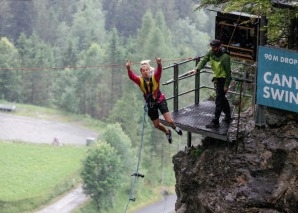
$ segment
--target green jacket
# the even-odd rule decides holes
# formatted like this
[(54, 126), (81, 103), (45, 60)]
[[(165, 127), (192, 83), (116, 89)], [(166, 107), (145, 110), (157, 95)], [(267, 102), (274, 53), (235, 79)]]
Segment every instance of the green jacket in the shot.
[(202, 58), (196, 67), (197, 72), (204, 68), (208, 61), (209, 62), (210, 61), (211, 68), (214, 73), (214, 77), (217, 78), (226, 78), (225, 83), (225, 87), (229, 87), (229, 86), (231, 82), (231, 70), (230, 57), (227, 53), (220, 50), (220, 52), (216, 54), (211, 51), (213, 50), (209, 50), (207, 54)]

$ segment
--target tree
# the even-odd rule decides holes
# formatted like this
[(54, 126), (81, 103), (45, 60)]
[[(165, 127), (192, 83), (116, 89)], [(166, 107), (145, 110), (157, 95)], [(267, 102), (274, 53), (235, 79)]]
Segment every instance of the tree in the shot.
[[(176, 50), (182, 57), (189, 56), (202, 56), (207, 51), (208, 45), (207, 45), (210, 41), (211, 40), (210, 35), (207, 34), (207, 33), (197, 29), (195, 23), (191, 23), (191, 21), (188, 17), (184, 19), (178, 19), (174, 25), (173, 24), (173, 28), (177, 30), (175, 30), (175, 35), (173, 38), (173, 43), (176, 48)], [(196, 49), (196, 52), (192, 51)]]
[[(119, 123), (124, 131), (130, 138), (133, 145), (133, 147), (137, 147), (139, 143), (141, 135), (141, 129), (143, 110), (143, 97), (140, 93), (136, 87), (132, 89), (128, 85), (123, 90), (131, 92), (126, 92), (120, 99), (118, 99), (110, 113), (107, 121), (111, 123)], [(133, 82), (127, 82), (132, 83)]]
[[(138, 31), (137, 44), (138, 47), (144, 47), (144, 45), (147, 45), (148, 36), (152, 29), (153, 28), (155, 27), (155, 23), (154, 19), (153, 14), (150, 9), (143, 15), (142, 20), (142, 24), (140, 30)], [(141, 56), (144, 57), (146, 56)], [(143, 54), (142, 52), (141, 54)]]
[(135, 148), (132, 147), (132, 144), (130, 138), (124, 132), (121, 127), (119, 123), (114, 123), (116, 124), (109, 124), (105, 130), (105, 131), (102, 136), (103, 140), (110, 144), (113, 148), (114, 147), (117, 154), (120, 158), (122, 163), (121, 164), (121, 174), (123, 174), (123, 178), (120, 179), (124, 180), (131, 176), (129, 176), (128, 172), (132, 172), (135, 166), (136, 158), (136, 152)]
[(117, 12), (119, 5), (119, 0), (104, 0), (102, 1), (103, 6), (103, 10), (104, 10), (106, 15), (105, 16), (105, 23), (106, 29), (110, 31), (111, 30), (114, 28), (115, 28), (116, 23), (120, 16), (114, 15), (118, 13)]
[[(22, 72), (22, 94), (24, 102), (42, 106), (48, 106), (52, 93), (52, 78), (53, 72), (45, 68), (52, 67), (53, 61), (53, 50), (50, 45), (48, 45), (38, 38), (40, 37), (35, 34), (29, 37), (23, 34), (22, 33), (17, 42), (17, 48), (18, 48), (22, 66), (28, 68)], [(41, 69), (32, 69), (38, 67)]]
[(95, 204), (98, 211), (105, 209), (111, 206), (113, 202), (113, 198), (117, 189), (121, 182), (120, 177), (120, 157), (117, 155), (116, 150), (107, 143), (102, 141), (98, 141), (92, 145), (88, 151), (88, 154), (86, 158), (83, 163), (83, 169), (81, 173), (82, 178), (84, 183), (83, 188), (85, 194), (90, 196)]
[(115, 24), (115, 26), (121, 35), (127, 37), (134, 35), (137, 33), (137, 28), (138, 30), (141, 25), (141, 21), (140, 21), (145, 11), (147, 11), (146, 2), (150, 2), (148, 1), (143, 1), (128, 0), (124, 1), (120, 1), (120, 3), (118, 9), (115, 13), (119, 16)]
[(47, 1), (33, 1), (34, 9), (35, 12), (33, 26), (34, 24), (34, 33), (42, 40), (47, 42), (48, 43), (52, 43), (56, 38), (55, 39), (56, 28), (59, 22), (57, 19), (57, 13), (50, 10), (51, 3)]
[[(1, 20), (1, 32), (0, 34), (7, 37), (13, 41), (16, 41), (19, 37), (21, 33), (28, 34), (26, 35), (31, 35), (33, 30), (33, 25), (32, 25), (34, 18), (33, 18), (35, 14), (34, 11), (33, 6), (33, 2), (31, 1), (1, 1), (1, 10), (3, 5), (5, 11), (1, 12), (0, 18)], [(9, 2), (9, 8), (6, 8), (5, 2)]]
[(167, 25), (164, 14), (162, 10), (158, 10), (155, 16), (156, 29), (159, 29), (161, 35), (158, 35), (159, 32), (157, 31), (155, 37), (156, 35), (157, 42), (159, 39), (159, 43), (156, 43), (155, 47), (160, 47), (157, 49), (160, 49), (160, 53), (156, 55), (156, 56), (160, 55), (164, 57), (175, 57), (179, 54), (176, 53), (176, 51), (171, 51), (176, 49), (175, 48), (173, 45), (172, 38), (172, 34), (170, 29)]
[(78, 39), (78, 48), (80, 51), (85, 50), (90, 47), (91, 43), (98, 43), (98, 44), (106, 42), (105, 27), (105, 19), (102, 8), (101, 2), (94, 0), (89, 0), (88, 2), (84, 0), (80, 0), (77, 12), (74, 14), (73, 23), (71, 27), (71, 33), (74, 38)]
[(94, 66), (95, 64), (99, 64), (103, 62), (104, 52), (103, 47), (98, 45), (97, 43), (92, 43), (89, 48), (85, 51), (81, 53), (80, 57), (81, 59), (78, 63), (79, 66), (86, 67), (86, 69), (82, 69), (76, 70), (77, 81), (75, 86), (76, 90), (77, 97), (79, 101), (79, 112), (88, 114), (94, 117), (100, 117), (106, 115), (109, 110), (107, 106), (110, 95), (110, 93), (108, 89), (109, 87), (110, 80), (107, 81), (105, 74), (104, 69), (100, 67), (96, 68), (92, 68), (87, 66)]
[(133, 1), (103, 0), (103, 8), (106, 14), (106, 29), (110, 30), (114, 27), (116, 27), (120, 35), (124, 35), (126, 37), (130, 36), (134, 36), (138, 31), (141, 25), (143, 15), (150, 10), (154, 15), (160, 10), (162, 10), (164, 14), (167, 26), (171, 27), (175, 23), (178, 18), (184, 18), (190, 15), (191, 19), (195, 18), (195, 14), (190, 12), (192, 9), (193, 5), (191, 1), (168, 0), (169, 1), (159, 0), (149, 1), (143, 0)]
[(67, 48), (63, 51), (62, 49), (62, 53), (64, 56), (61, 60), (62, 64), (64, 67), (71, 66), (76, 66), (76, 65), (78, 61), (78, 54), (76, 42), (73, 40), (69, 39), (68, 41)]
[(152, 63), (155, 63), (155, 57), (162, 57), (162, 59), (166, 59), (168, 57), (174, 57), (178, 55), (174, 49), (172, 42), (172, 34), (169, 28), (167, 27), (163, 13), (160, 11), (156, 13), (155, 18), (152, 13), (149, 9), (144, 15), (142, 19), (142, 26), (138, 33), (137, 42), (138, 48), (143, 50), (136, 53), (137, 60), (148, 59), (153, 59)]
[(73, 113), (78, 113), (79, 111), (79, 100), (76, 93), (74, 85), (78, 84), (77, 83), (77, 77), (74, 72), (73, 69), (66, 69), (61, 71), (57, 71), (54, 76), (55, 76), (53, 82), (53, 103), (59, 108), (65, 111)]
[[(113, 28), (109, 36), (110, 37), (107, 49), (107, 53), (106, 56), (107, 60), (105, 61), (109, 61), (111, 65), (115, 65), (121, 61), (125, 61), (124, 58), (124, 51), (123, 44), (116, 28)], [(110, 107), (109, 105), (110, 109), (120, 97), (122, 97), (123, 89), (123, 77), (125, 73), (126, 72), (119, 71), (119, 66), (111, 66), (108, 70), (110, 71), (105, 73), (111, 76), (110, 92), (111, 90)]]
[(3, 37), (0, 40), (0, 62), (1, 66), (0, 75), (0, 92), (2, 95), (1, 99), (2, 98), (9, 101), (18, 101), (18, 99), (21, 93), (21, 89), (20, 85), (21, 81), (21, 77), (20, 72), (12, 68), (19, 66), (18, 62), (18, 54), (17, 50), (14, 46), (7, 38)]

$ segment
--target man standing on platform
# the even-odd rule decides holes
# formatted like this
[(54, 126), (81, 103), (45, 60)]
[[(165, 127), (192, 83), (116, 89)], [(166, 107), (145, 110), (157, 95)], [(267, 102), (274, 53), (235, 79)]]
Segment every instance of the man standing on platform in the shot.
[(211, 68), (214, 73), (214, 77), (212, 81), (214, 82), (215, 89), (216, 93), (215, 105), (216, 105), (214, 116), (210, 123), (206, 125), (206, 128), (219, 128), (219, 119), (222, 111), (225, 115), (223, 121), (229, 123), (231, 122), (231, 112), (229, 103), (225, 95), (228, 91), (231, 80), (231, 70), (230, 57), (228, 53), (225, 49), (221, 47), (221, 44), (219, 40), (213, 39), (210, 44), (211, 48), (207, 53), (200, 61), (194, 70), (189, 71), (189, 74), (195, 74), (199, 72), (203, 69), (208, 62), (210, 62)]

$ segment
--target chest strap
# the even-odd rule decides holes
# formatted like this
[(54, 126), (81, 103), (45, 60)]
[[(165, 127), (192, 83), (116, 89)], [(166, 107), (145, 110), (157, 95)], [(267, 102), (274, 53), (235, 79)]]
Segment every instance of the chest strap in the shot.
[(157, 101), (159, 98), (161, 93), (159, 89), (158, 92), (156, 99), (154, 99), (153, 94), (153, 84), (152, 77), (150, 77), (149, 80), (149, 87), (148, 89), (148, 85), (144, 78), (143, 77), (143, 82), (145, 90), (146, 90), (146, 94), (144, 94), (144, 98), (145, 98), (147, 103), (151, 102), (152, 103), (158, 102)]

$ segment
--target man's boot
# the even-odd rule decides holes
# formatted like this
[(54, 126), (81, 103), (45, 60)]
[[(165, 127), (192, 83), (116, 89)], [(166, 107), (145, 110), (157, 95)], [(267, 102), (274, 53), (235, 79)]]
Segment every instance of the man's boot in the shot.
[(222, 121), (227, 123), (230, 124), (232, 119), (231, 116), (232, 115), (225, 115), (225, 116)]
[(217, 119), (213, 119), (210, 123), (206, 125), (206, 128), (218, 128), (219, 126), (219, 120)]

